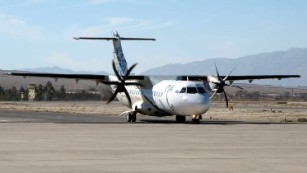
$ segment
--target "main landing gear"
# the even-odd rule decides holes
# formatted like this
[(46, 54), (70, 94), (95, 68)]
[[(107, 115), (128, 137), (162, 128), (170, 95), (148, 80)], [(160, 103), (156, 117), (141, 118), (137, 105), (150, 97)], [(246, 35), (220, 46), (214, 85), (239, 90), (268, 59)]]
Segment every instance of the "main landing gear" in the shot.
[(186, 119), (186, 116), (184, 116), (176, 115), (176, 122), (179, 123), (185, 123)]
[[(201, 119), (202, 119), (202, 115), (192, 115), (191, 120), (192, 123), (195, 124), (199, 124)], [(186, 119), (186, 116), (184, 116), (176, 115), (176, 122), (179, 123), (185, 123)]]
[(137, 112), (136, 111), (132, 111), (128, 113), (127, 114), (127, 122), (136, 122), (136, 116)]

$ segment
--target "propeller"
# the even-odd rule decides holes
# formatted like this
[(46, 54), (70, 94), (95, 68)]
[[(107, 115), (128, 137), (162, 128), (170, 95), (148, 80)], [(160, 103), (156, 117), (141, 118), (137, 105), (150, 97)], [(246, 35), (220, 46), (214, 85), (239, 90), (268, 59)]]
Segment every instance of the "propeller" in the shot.
[(224, 93), (224, 95), (226, 103), (226, 108), (228, 108), (228, 99), (226, 91), (224, 89), (225, 86), (231, 86), (244, 90), (243, 88), (238, 86), (230, 85), (225, 82), (230, 75), (234, 70), (235, 68), (232, 69), (229, 74), (225, 77), (224, 76), (224, 80), (219, 74), (218, 69), (216, 65), (216, 64), (215, 62), (215, 67), (218, 80), (218, 82), (213, 81), (212, 83), (213, 83), (217, 85), (217, 89), (211, 97), (211, 98), (217, 93)]
[(128, 92), (125, 87), (125, 86), (134, 85), (141, 86), (143, 85), (137, 82), (126, 82), (127, 78), (130, 74), (133, 69), (134, 69), (137, 64), (137, 63), (134, 64), (129, 68), (124, 76), (120, 76), (117, 70), (116, 69), (115, 62), (113, 59), (112, 64), (112, 65), (114, 72), (118, 79), (118, 81), (103, 82), (104, 84), (111, 85), (115, 85), (117, 86), (115, 90), (115, 91), (106, 104), (108, 104), (114, 100), (118, 93), (123, 92), (124, 92), (126, 96), (129, 103), (130, 109), (131, 107), (131, 98)]

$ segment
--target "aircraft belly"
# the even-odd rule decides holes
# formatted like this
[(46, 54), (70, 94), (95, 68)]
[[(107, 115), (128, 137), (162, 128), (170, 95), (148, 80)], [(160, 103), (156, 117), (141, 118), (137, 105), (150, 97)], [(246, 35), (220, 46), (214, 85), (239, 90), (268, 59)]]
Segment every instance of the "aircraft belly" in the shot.
[(160, 116), (158, 117), (165, 116), (169, 116), (170, 114), (163, 109), (160, 109), (157, 105), (153, 98), (152, 97), (148, 97), (143, 95), (142, 97), (140, 96), (138, 96), (132, 97), (132, 109), (137, 110), (137, 112), (145, 115), (154, 116)]

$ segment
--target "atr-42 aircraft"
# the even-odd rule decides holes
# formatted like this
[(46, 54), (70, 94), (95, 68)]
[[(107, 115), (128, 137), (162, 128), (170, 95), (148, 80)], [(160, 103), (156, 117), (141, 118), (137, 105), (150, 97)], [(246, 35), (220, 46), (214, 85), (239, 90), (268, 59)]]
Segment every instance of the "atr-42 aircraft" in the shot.
[[(137, 113), (146, 115), (159, 117), (175, 115), (176, 117), (176, 122), (182, 123), (186, 121), (186, 117), (190, 116), (193, 123), (199, 123), (202, 118), (202, 115), (208, 111), (210, 107), (211, 99), (216, 93), (223, 93), (225, 97), (226, 107), (228, 107), (228, 102), (227, 95), (224, 89), (225, 86), (231, 86), (234, 81), (241, 80), (248, 80), (251, 82), (256, 79), (268, 79), (297, 78), (301, 76), (297, 75), (265, 75), (233, 76), (229, 75), (225, 76), (220, 75), (216, 66), (216, 76), (191, 75), (163, 76), (131, 75), (131, 73), (137, 64), (133, 64), (129, 69), (122, 50), (121, 41), (131, 40), (135, 40), (139, 41), (144, 40), (156, 41), (152, 38), (129, 38), (121, 37), (116, 31), (112, 37), (75, 37), (76, 40), (86, 39), (91, 40), (103, 40), (112, 41), (114, 50), (113, 51), (114, 59), (113, 57), (112, 65), (115, 75), (76, 74), (35, 73), (18, 73), (12, 72), (8, 75), (30, 77), (49, 77), (57, 79), (62, 78), (75, 79), (76, 81), (83, 80), (91, 80), (96, 81), (96, 84), (103, 83), (111, 86), (113, 94), (107, 103), (109, 103), (115, 99), (115, 97), (126, 106), (132, 109), (121, 114), (126, 115), (128, 122), (135, 122)], [(214, 94), (209, 96), (209, 92)], [(243, 89), (238, 86), (233, 86), (236, 87)]]

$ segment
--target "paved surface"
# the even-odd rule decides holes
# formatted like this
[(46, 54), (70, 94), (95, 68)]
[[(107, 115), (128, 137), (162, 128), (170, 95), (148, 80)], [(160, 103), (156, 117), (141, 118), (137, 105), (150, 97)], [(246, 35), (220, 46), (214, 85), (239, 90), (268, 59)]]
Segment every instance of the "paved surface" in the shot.
[(0, 172), (8, 173), (59, 172), (63, 173), (78, 172), (180, 172), (284, 172), (307, 172), (307, 124), (265, 123), (230, 121), (204, 122), (198, 125), (174, 123), (174, 118), (166, 118), (160, 119), (143, 117), (135, 124), (125, 123), (125, 117), (109, 116), (81, 115), (46, 113), (26, 113), (0, 112)]

